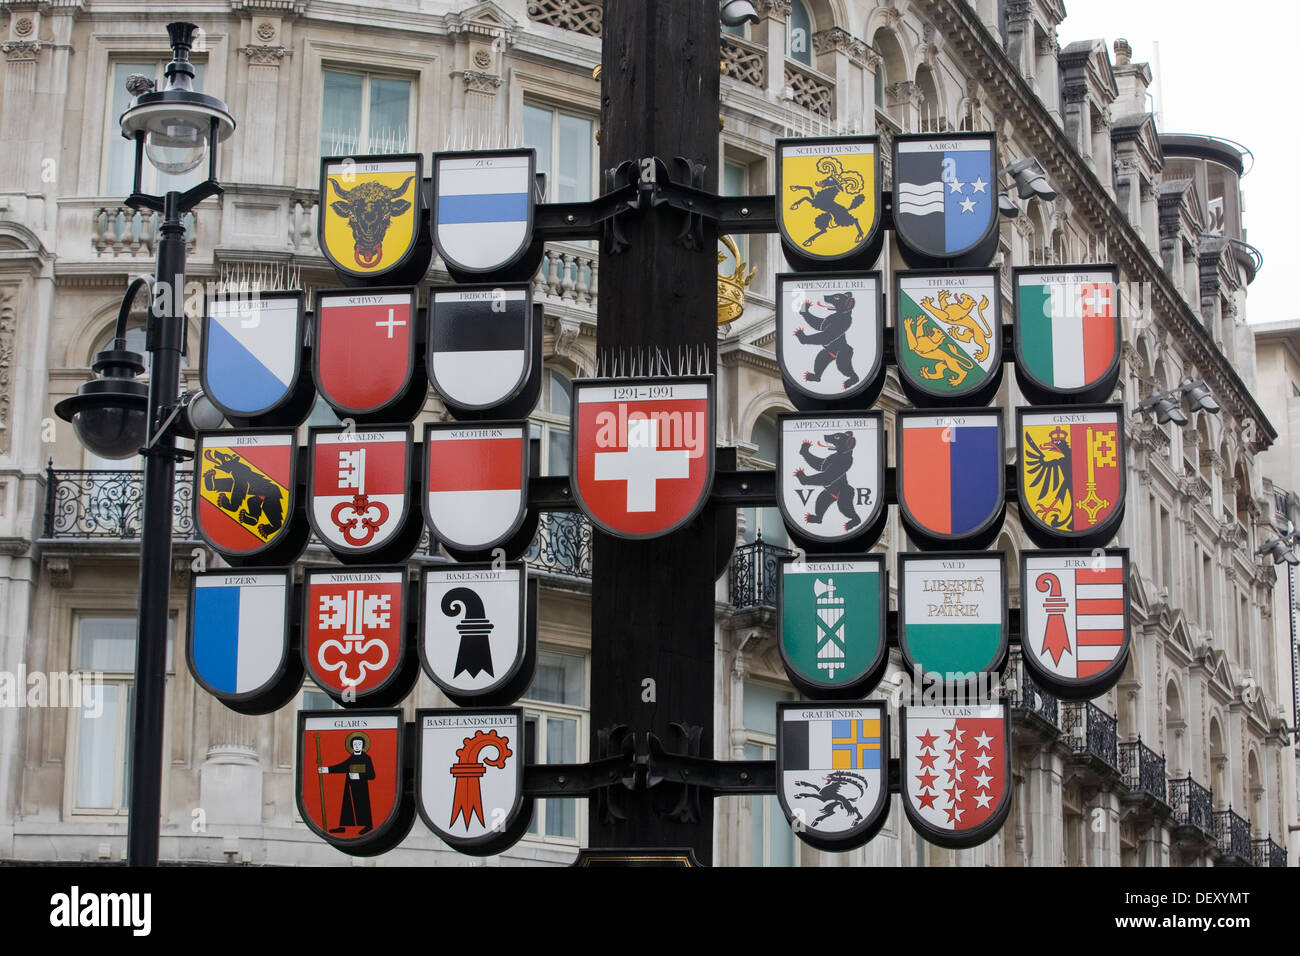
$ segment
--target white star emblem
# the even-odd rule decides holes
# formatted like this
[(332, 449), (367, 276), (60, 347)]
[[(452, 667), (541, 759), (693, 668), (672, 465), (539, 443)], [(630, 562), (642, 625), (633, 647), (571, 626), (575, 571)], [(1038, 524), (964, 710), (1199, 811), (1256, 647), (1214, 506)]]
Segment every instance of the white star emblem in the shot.
[(975, 800), (976, 804), (981, 808), (987, 808), (991, 802), (991, 794), (984, 792), (976, 795)]
[(985, 768), (989, 766), (993, 758), (991, 754), (978, 754), (975, 759), (980, 768)]
[(950, 192), (957, 193), (961, 193), (965, 184), (954, 178), (953, 180), (949, 181)]
[(992, 738), (990, 734), (982, 733), (975, 738), (978, 749), (986, 750), (990, 749), (990, 745)]
[(974, 777), (974, 779), (980, 789), (987, 789), (992, 777), (986, 773), (980, 773)]
[(973, 212), (975, 205), (975, 200), (967, 198), (963, 200), (960, 204), (963, 213), (968, 212)]
[(986, 187), (988, 184), (980, 178), (978, 178), (971, 183), (974, 192), (979, 193), (985, 192)]

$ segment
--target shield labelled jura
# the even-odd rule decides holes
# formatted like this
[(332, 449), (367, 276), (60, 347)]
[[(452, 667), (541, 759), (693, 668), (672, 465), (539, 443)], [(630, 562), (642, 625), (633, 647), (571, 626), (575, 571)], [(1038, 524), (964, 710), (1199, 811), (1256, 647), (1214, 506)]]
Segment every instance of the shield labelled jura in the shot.
[(776, 350), (785, 389), (797, 407), (808, 411), (838, 406), (865, 407), (873, 403), (884, 383), (883, 352), (884, 314), (880, 273), (866, 273), (802, 274), (786, 273), (777, 276)]
[(778, 224), (787, 261), (798, 270), (868, 269), (878, 256), (884, 235), (880, 231), (878, 142), (875, 136), (842, 137), (777, 140), (776, 200)]
[(917, 407), (969, 406), (986, 404), (998, 392), (1003, 372), (1001, 297), (997, 271), (899, 271), (895, 273), (893, 308), (894, 345), (901, 387)]
[(930, 555), (903, 552), (898, 555), (899, 643), (905, 667), (918, 685), (958, 685), (979, 682), (979, 676), (1002, 671), (1008, 648), (1005, 554), (998, 552), (955, 552)]
[(204, 540), (228, 561), (244, 563), (255, 559), (269, 565), (294, 559), (306, 540), (294, 520), (297, 452), (293, 430), (252, 429), (241, 431), (200, 432), (196, 437), (193, 500), (197, 529)]
[(998, 186), (994, 172), (996, 145), (993, 133), (946, 133), (937, 135), (921, 134), (895, 136), (893, 146), (894, 203), (893, 212), (895, 234), (903, 257), (911, 266), (986, 267), (996, 250), (998, 235)]
[(206, 303), (202, 329), (201, 383), (205, 394), (225, 415), (240, 418), (253, 418), (274, 412), (295, 396), (300, 375), (300, 359), (304, 343), (303, 298), (302, 292), (272, 292), (243, 297), (237, 295), (210, 297)]
[(1126, 472), (1122, 406), (1116, 405), (1080, 407), (1026, 408), (1017, 409), (1019, 501), (1022, 523), (1027, 534), (1039, 547), (1066, 546), (1106, 546), (1117, 531), (1123, 517), (1126, 492)]
[(422, 257), (418, 250), (422, 208), (421, 190), (422, 158), (419, 154), (328, 158), (322, 159), (318, 231), (319, 246), (329, 262), (342, 276), (374, 281), (382, 279), (396, 283), (408, 279), (406, 267), (416, 259), (423, 259), (423, 269), (417, 261), (413, 270), (419, 276), (427, 267), (429, 256), (427, 245)]
[(433, 209), (431, 219), (434, 245), (456, 282), (485, 281), (490, 278), (524, 278), (508, 274), (524, 258), (532, 239), (535, 198), (534, 188), (535, 152), (531, 149), (434, 153), (433, 160)]
[(900, 517), (910, 539), (922, 549), (945, 549), (955, 547), (983, 548), (992, 542), (1001, 528), (1006, 508), (1003, 422), (1001, 409), (954, 409), (937, 415), (927, 410), (900, 410), (897, 414), (896, 481)]
[(860, 550), (870, 547), (880, 534), (887, 513), (884, 504), (885, 450), (882, 412), (778, 414), (779, 442), (777, 452), (776, 489), (778, 504), (787, 529), (796, 540), (812, 550), (844, 545)]
[(1017, 381), (1024, 395), (1035, 404), (1101, 402), (1110, 398), (1118, 379), (1120, 367), (1120, 308), (1116, 266), (1087, 265), (1071, 267), (1013, 269), (1014, 311), (1014, 339)]

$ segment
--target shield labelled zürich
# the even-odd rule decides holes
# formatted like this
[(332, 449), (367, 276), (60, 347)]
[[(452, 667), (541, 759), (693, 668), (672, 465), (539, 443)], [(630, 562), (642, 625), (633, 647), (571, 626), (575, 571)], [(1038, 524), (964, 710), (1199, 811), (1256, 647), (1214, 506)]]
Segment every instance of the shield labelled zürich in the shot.
[(870, 546), (878, 537), (887, 513), (884, 504), (885, 451), (882, 412), (781, 414), (777, 416), (779, 435), (776, 470), (776, 494), (784, 523), (793, 537), (810, 549), (850, 543), (858, 550)]
[(942, 847), (958, 849), (979, 845), (997, 833), (1005, 821), (1011, 805), (1011, 782), (1009, 707), (1006, 702), (980, 705), (901, 707), (899, 736), (901, 787), (908, 822), (926, 841)]
[[(414, 289), (378, 289), (365, 291), (323, 292), (317, 295), (314, 325), (313, 369), (318, 392), (341, 417), (373, 413), (388, 408), (405, 396), (415, 367), (415, 339), (416, 294)], [(410, 420), (408, 415), (392, 420)]]
[(461, 564), (425, 569), (422, 580), (423, 606), (420, 656), (425, 673), (456, 702), (490, 697), (512, 683), (525, 663), (527, 638), (526, 617), (526, 570), (522, 561), (495, 568), (492, 564)]
[(527, 424), (520, 422), (469, 424), (426, 423), (424, 437), (425, 475), (425, 519), (432, 536), (455, 549), (468, 552), (487, 551), (507, 541), (520, 528), (527, 510), (528, 481)]
[(1001, 409), (954, 409), (938, 415), (926, 410), (901, 410), (897, 413), (896, 482), (900, 517), (910, 539), (922, 549), (947, 549), (955, 546), (983, 548), (993, 541), (1002, 526), (1005, 509), (1004, 429)]
[(893, 145), (894, 219), (895, 234), (904, 259), (912, 266), (986, 267), (995, 252), (998, 235), (998, 186), (994, 172), (996, 145), (993, 133), (947, 133), (938, 135), (919, 134), (895, 136)]
[(693, 519), (707, 502), (714, 474), (714, 423), (713, 376), (577, 380), (573, 384), (573, 457), (570, 480), (575, 498), (590, 520), (603, 531), (621, 538), (651, 538), (670, 533)]
[(1107, 265), (1087, 266), (1013, 269), (1014, 313), (1014, 341), (1017, 382), (1028, 399), (1035, 404), (1101, 402), (1110, 398), (1118, 379), (1120, 367), (1120, 309), (1116, 267)]
[(886, 820), (889, 804), (889, 725), (885, 704), (870, 701), (856, 706), (783, 702), (777, 704), (777, 797), (792, 829), (805, 843), (822, 850), (845, 851), (863, 845), (877, 833)]
[(883, 355), (884, 321), (880, 274), (866, 273), (808, 274), (785, 273), (777, 276), (776, 352), (786, 390), (797, 406), (811, 411), (834, 404), (868, 407), (878, 395), (884, 382)]
[(203, 539), (225, 558), (244, 559), (273, 552), (291, 537), (297, 451), (293, 431), (252, 429), (243, 431), (200, 432), (195, 439), (194, 493), (195, 523)]
[(516, 708), (493, 710), (418, 710), (416, 715), (419, 732), (417, 776), (418, 810), (426, 825), (445, 842), (460, 852), (481, 855), (499, 852), (520, 838), (529, 821), (522, 817), (524, 752), (523, 711)]
[(778, 627), (782, 660), (792, 683), (811, 699), (835, 699), (860, 698), (873, 689), (887, 664), (887, 642), (888, 576), (882, 555), (870, 555), (801, 562), (790, 558), (782, 561), (778, 587)]
[(1034, 681), (1065, 700), (1089, 700), (1107, 692), (1119, 681), (1128, 658), (1130, 645), (1128, 567), (1128, 549), (1070, 551), (1021, 551), (1021, 656)]
[(189, 669), (198, 684), (224, 704), (242, 707), (255, 706), (269, 693), (274, 691), (294, 668), (290, 653), (291, 577), (286, 571), (241, 572), (227, 569), (194, 574), (191, 585), (188, 654)]
[(302, 292), (275, 292), (246, 297), (232, 296), (211, 297), (207, 302), (202, 327), (201, 383), (205, 394), (224, 415), (250, 419), (274, 411), (294, 395), (299, 376), (303, 339)]
[(1001, 294), (996, 271), (899, 271), (895, 273), (893, 318), (895, 351), (901, 387), (915, 406), (926, 407), (986, 404), (996, 393), (1002, 381), (1002, 343)]
[(777, 140), (776, 201), (778, 224), (787, 260), (797, 269), (868, 269), (879, 253), (883, 237), (878, 227), (880, 218), (878, 197), (880, 184), (878, 145), (876, 136)]
[(343, 570), (313, 568), (305, 573), (302, 654), (308, 676), (331, 697), (360, 703), (391, 702), (385, 692), (407, 682), (403, 667), (407, 628), (407, 575), (404, 568), (355, 568)]
[[(421, 221), (422, 157), (418, 154), (386, 156), (334, 157), (322, 159), (318, 235), (321, 250), (332, 266), (343, 275), (373, 281), (392, 274), (406, 265), (416, 252)], [(396, 275), (388, 281), (401, 281)]]
[(1022, 408), (1017, 410), (1019, 502), (1022, 523), (1027, 534), (1039, 547), (1066, 546), (1105, 546), (1118, 530), (1123, 517), (1126, 492), (1126, 475), (1122, 407), (1118, 404), (1088, 407)]
[(939, 685), (969, 683), (977, 675), (1001, 672), (1007, 655), (1008, 641), (1005, 555), (1000, 552), (958, 552), (935, 554), (899, 553), (899, 644), (906, 670), (919, 678), (915, 683)]
[(309, 433), (309, 457), (311, 468), (309, 516), (313, 530), (336, 555), (355, 556), (372, 554), (393, 542), (405, 524), (410, 502), (409, 458), (412, 446), (412, 426), (390, 429), (310, 428)]
[(459, 281), (471, 281), (474, 276), (485, 278), (513, 267), (528, 250), (532, 237), (535, 198), (534, 187), (535, 152), (531, 148), (488, 152), (479, 151), (436, 153), (433, 157), (433, 210), (431, 218), (434, 242), (450, 273)]
[(532, 366), (532, 313), (530, 285), (504, 285), (430, 288), (428, 353), (427, 364), (431, 383), (449, 409), (475, 411), (493, 409), (516, 398), (527, 382)]

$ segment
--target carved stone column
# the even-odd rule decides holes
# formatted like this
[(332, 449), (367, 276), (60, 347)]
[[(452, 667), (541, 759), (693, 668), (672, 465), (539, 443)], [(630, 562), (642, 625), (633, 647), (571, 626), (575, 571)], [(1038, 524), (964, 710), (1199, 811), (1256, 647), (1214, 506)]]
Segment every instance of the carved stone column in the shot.
[(251, 23), (251, 42), (239, 49), (247, 64), (245, 106), (240, 116), (242, 134), (238, 140), (243, 167), (243, 177), (272, 182), (282, 182), (284, 153), (277, 114), (281, 66), (292, 53), (282, 42), (282, 20), (272, 16), (256, 16)]
[(36, 3), (28, 4), (15, 4), (10, 17), (8, 37), (0, 46), (5, 59), (3, 113), (0, 117), (0, 142), (5, 143), (5, 161), (0, 164), (0, 192), (27, 192), (39, 174), (39, 163), (32, 150), (39, 125), (31, 121), (41, 113), (37, 103), (37, 73), (44, 46), (41, 40), (41, 14)]
[(790, 0), (755, 0), (753, 5), (760, 17), (760, 24), (751, 28), (754, 40), (766, 47), (767, 77), (766, 86), (769, 97), (773, 102), (777, 101), (785, 87), (785, 68), (788, 22), (791, 9)]
[(208, 702), (208, 741), (206, 759), (200, 767), (200, 806), (204, 811), (207, 824), (259, 825), (262, 821), (262, 769), (259, 758), (258, 718), (242, 715), (228, 709), (214, 698), (201, 694)]

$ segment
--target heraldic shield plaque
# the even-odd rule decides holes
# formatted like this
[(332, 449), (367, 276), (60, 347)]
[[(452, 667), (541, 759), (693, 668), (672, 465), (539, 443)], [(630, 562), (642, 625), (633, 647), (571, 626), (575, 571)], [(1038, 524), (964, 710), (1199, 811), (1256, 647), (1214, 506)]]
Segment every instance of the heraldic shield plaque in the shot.
[(965, 271), (895, 272), (893, 317), (895, 350), (901, 387), (917, 407), (983, 405), (993, 398), (1001, 383), (1003, 370), (1001, 296), (996, 270)]
[(1091, 700), (1112, 688), (1122, 675), (1130, 650), (1130, 613), (1127, 548), (1099, 551), (1023, 551), (1021, 555), (1022, 609), (1022, 658), (1035, 682), (1065, 700)]
[(427, 270), (431, 249), (420, 247), (422, 158), (419, 154), (352, 157), (330, 157), (322, 160), (318, 231), (319, 247), (334, 269), (344, 277), (374, 281), (383, 278), (394, 283), (417, 280)]
[(509, 541), (523, 523), (527, 509), (528, 481), (528, 425), (523, 422), (492, 422), (480, 424), (426, 423), (424, 436), (425, 480), (424, 515), (431, 533), (439, 541), (463, 552), (486, 552)]
[(1002, 671), (1007, 653), (1008, 643), (1005, 556), (1002, 552), (959, 552), (934, 555), (899, 553), (899, 643), (906, 669), (917, 677), (915, 684), (968, 682), (977, 675)]
[(996, 146), (993, 133), (947, 133), (939, 135), (898, 135), (893, 140), (894, 207), (893, 214), (895, 233), (903, 258), (912, 266), (986, 266), (995, 252), (998, 238), (998, 186), (994, 173)]
[[(258, 293), (254, 296), (218, 296), (207, 299), (202, 327), (201, 383), (205, 394), (224, 415), (239, 419), (256, 418), (280, 410), (297, 395), (304, 338), (302, 292)], [(310, 406), (289, 417), (296, 419), (275, 424), (298, 424)]]
[(431, 287), (427, 365), (431, 383), (449, 409), (458, 412), (494, 409), (517, 398), (525, 386), (533, 367), (531, 285)]
[[(313, 428), (309, 430), (309, 457), (312, 469), (308, 512), (313, 530), (340, 560), (349, 561), (377, 554), (400, 551), (410, 506), (410, 456), (412, 448), (412, 426), (388, 429)], [(393, 557), (407, 558), (409, 551)]]
[(1006, 508), (1003, 424), (1001, 409), (954, 409), (937, 416), (928, 411), (900, 410), (896, 415), (897, 439), (896, 458), (899, 513), (909, 538), (921, 548), (941, 550), (955, 546), (982, 548), (991, 543), (1001, 529)]
[(792, 537), (810, 549), (845, 544), (863, 550), (878, 538), (887, 514), (883, 500), (886, 455), (882, 412), (844, 413), (790, 413), (777, 415), (779, 437), (776, 468), (776, 492), (781, 515)]
[(777, 705), (777, 794), (782, 810), (798, 838), (821, 850), (844, 851), (864, 845), (880, 830), (887, 816), (889, 804), (889, 729), (886, 705), (870, 701), (858, 705), (782, 702)]
[(1011, 796), (1009, 706), (1005, 700), (997, 704), (911, 707), (900, 707), (900, 772), (905, 811), (911, 825), (928, 842), (948, 848), (968, 848), (985, 842), (1000, 830), (1010, 810)]
[(195, 441), (194, 492), (195, 525), (204, 541), (231, 563), (244, 564), (254, 561), (267, 565), (290, 563), (306, 545), (306, 528), (301, 520), (295, 521), (295, 485), (297, 451), (293, 430), (252, 429), (239, 431), (198, 432)]
[(861, 697), (875, 688), (888, 662), (887, 630), (888, 576), (882, 555), (863, 555), (839, 559), (799, 562), (792, 558), (782, 561), (778, 587), (778, 617), (782, 660), (791, 682), (810, 698), (838, 700)]
[(417, 710), (419, 733), (417, 784), (419, 813), (427, 826), (445, 842), (463, 854), (486, 855), (501, 852), (522, 837), (531, 818), (532, 802), (523, 798), (524, 739), (522, 709), (512, 708), (497, 710)]
[(874, 402), (884, 384), (883, 360), (884, 314), (880, 274), (874, 272), (807, 275), (788, 273), (777, 276), (776, 352), (786, 390), (798, 407), (811, 410), (837, 405), (868, 406)]
[(388, 851), (406, 836), (414, 820), (414, 811), (403, 798), (402, 713), (398, 710), (304, 711), (298, 713), (297, 774), (296, 796), (299, 813), (311, 830), (329, 844), (351, 855), (368, 856)]
[(520, 265), (532, 242), (535, 203), (534, 182), (536, 155), (532, 148), (497, 151), (470, 151), (435, 153), (433, 157), (433, 210), (431, 218), (434, 244), (455, 282), (469, 282), (490, 278), (522, 280), (527, 275), (512, 275), (513, 267)]
[(1019, 500), (1022, 523), (1027, 534), (1041, 548), (1055, 545), (1106, 546), (1114, 536), (1122, 522), (1126, 492), (1126, 475), (1122, 407), (1117, 404), (1101, 406), (1017, 409)]
[(420, 406), (407, 410), (412, 401), (408, 393), (414, 385), (421, 406), (424, 400), (425, 374), (415, 372), (415, 339), (416, 291), (410, 288), (318, 293), (314, 323), (313, 371), (317, 390), (341, 418), (383, 412), (385, 423), (409, 420)]
[(845, 137), (777, 140), (776, 201), (778, 225), (786, 258), (795, 268), (817, 270), (869, 268), (878, 256), (884, 237), (880, 230), (878, 141), (876, 136)]
[(1118, 272), (1115, 266), (1088, 265), (1069, 267), (1013, 269), (1015, 365), (1018, 384), (1025, 395), (1035, 404), (1101, 402), (1110, 398), (1118, 380), (1120, 368), (1120, 321)]

